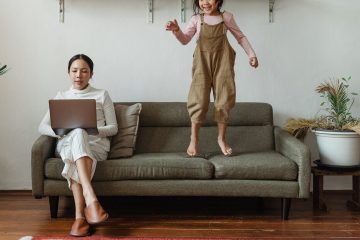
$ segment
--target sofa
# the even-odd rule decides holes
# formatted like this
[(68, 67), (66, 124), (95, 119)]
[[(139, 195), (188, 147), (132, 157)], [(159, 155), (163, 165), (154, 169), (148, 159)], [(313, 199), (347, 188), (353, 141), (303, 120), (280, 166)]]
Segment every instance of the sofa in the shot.
[[(115, 150), (111, 149), (109, 155), (111, 159), (99, 162), (93, 180), (93, 186), (98, 196), (182, 196), (279, 198), (281, 203), (281, 216), (284, 220), (288, 219), (291, 199), (296, 198), (308, 198), (310, 185), (310, 155), (309, 150), (303, 143), (280, 128), (273, 125), (273, 114), (272, 105), (265, 103), (237, 103), (231, 112), (227, 133), (227, 140), (233, 149), (233, 154), (229, 156), (223, 156), (217, 143), (217, 124), (213, 121), (212, 114), (213, 103), (210, 104), (208, 113), (200, 131), (199, 154), (194, 157), (187, 156), (186, 151), (190, 138), (190, 122), (185, 102), (142, 102), (140, 106), (141, 111), (126, 113), (126, 109), (131, 107), (134, 103), (114, 103), (119, 125), (124, 122), (127, 114), (138, 121), (130, 126), (125, 126), (122, 131), (119, 126), (119, 136), (114, 136), (110, 144), (125, 149), (123, 156), (114, 154)], [(63, 164), (62, 160), (55, 157), (54, 152), (56, 139), (46, 136), (41, 136), (33, 143), (32, 152), (31, 167), (32, 173), (32, 193), (35, 198), (49, 197), (51, 217), (56, 218), (59, 200), (59, 196), (71, 196), (72, 192), (68, 188), (67, 183), (61, 175)], [(132, 139), (118, 145), (121, 141), (130, 135), (127, 131), (133, 128)]]

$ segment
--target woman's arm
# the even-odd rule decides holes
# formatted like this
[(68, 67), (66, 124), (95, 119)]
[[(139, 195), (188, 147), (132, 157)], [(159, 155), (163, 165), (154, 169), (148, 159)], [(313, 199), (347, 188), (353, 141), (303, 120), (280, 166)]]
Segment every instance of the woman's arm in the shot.
[(40, 133), (40, 134), (49, 136), (57, 138), (60, 138), (60, 136), (56, 135), (51, 126), (50, 116), (49, 109), (43, 118), (38, 128), (38, 130)]
[(114, 105), (107, 91), (105, 91), (104, 101), (103, 105), (103, 109), (105, 118), (105, 126), (99, 127), (98, 126), (99, 136), (102, 137), (107, 137), (115, 135), (118, 131), (118, 126), (115, 113)]
[[(60, 138), (60, 136), (56, 135), (52, 128), (51, 129), (51, 124), (50, 113), (48, 109), (40, 124), (38, 128), (39, 133), (43, 135), (52, 136), (50, 137)], [(58, 92), (54, 99), (59, 99), (61, 94)]]

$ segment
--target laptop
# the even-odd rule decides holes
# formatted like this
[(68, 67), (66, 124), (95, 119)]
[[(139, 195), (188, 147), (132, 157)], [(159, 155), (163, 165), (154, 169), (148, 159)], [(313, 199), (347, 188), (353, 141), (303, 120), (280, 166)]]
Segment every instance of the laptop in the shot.
[(72, 130), (76, 128), (81, 128), (87, 131), (88, 134), (93, 135), (98, 135), (97, 123), (96, 108), (96, 103), (95, 99), (50, 99), (49, 102), (49, 107), (51, 123), (51, 127), (57, 135), (62, 136), (66, 134)]

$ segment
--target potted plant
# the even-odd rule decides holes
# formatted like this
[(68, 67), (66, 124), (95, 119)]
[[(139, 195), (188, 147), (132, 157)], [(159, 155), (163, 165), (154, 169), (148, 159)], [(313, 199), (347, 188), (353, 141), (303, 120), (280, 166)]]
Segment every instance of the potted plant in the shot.
[(353, 117), (350, 111), (355, 99), (356, 93), (348, 91), (350, 78), (349, 78), (333, 79), (324, 82), (317, 86), (316, 90), (324, 100), (320, 105), (322, 108), (320, 112), (324, 112), (327, 114), (322, 114), (312, 119), (289, 119), (285, 124), (285, 129), (296, 137), (303, 138), (309, 129), (315, 134), (318, 145), (320, 157), (320, 163), (326, 165), (347, 167), (360, 165), (360, 119)]
[(0, 63), (0, 76), (4, 74), (4, 73), (8, 71), (7, 65), (1, 65)]

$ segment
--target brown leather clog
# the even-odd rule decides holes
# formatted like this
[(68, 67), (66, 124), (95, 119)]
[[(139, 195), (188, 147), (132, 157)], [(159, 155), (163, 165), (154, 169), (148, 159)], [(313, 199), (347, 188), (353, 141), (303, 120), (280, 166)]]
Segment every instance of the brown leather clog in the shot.
[(92, 225), (99, 224), (107, 220), (109, 216), (108, 214), (102, 207), (98, 201), (94, 201), (94, 202), (85, 207), (84, 212), (87, 222)]
[(72, 236), (77, 237), (84, 237), (90, 235), (90, 226), (87, 222), (85, 218), (77, 218), (73, 224), (71, 230), (69, 234)]

